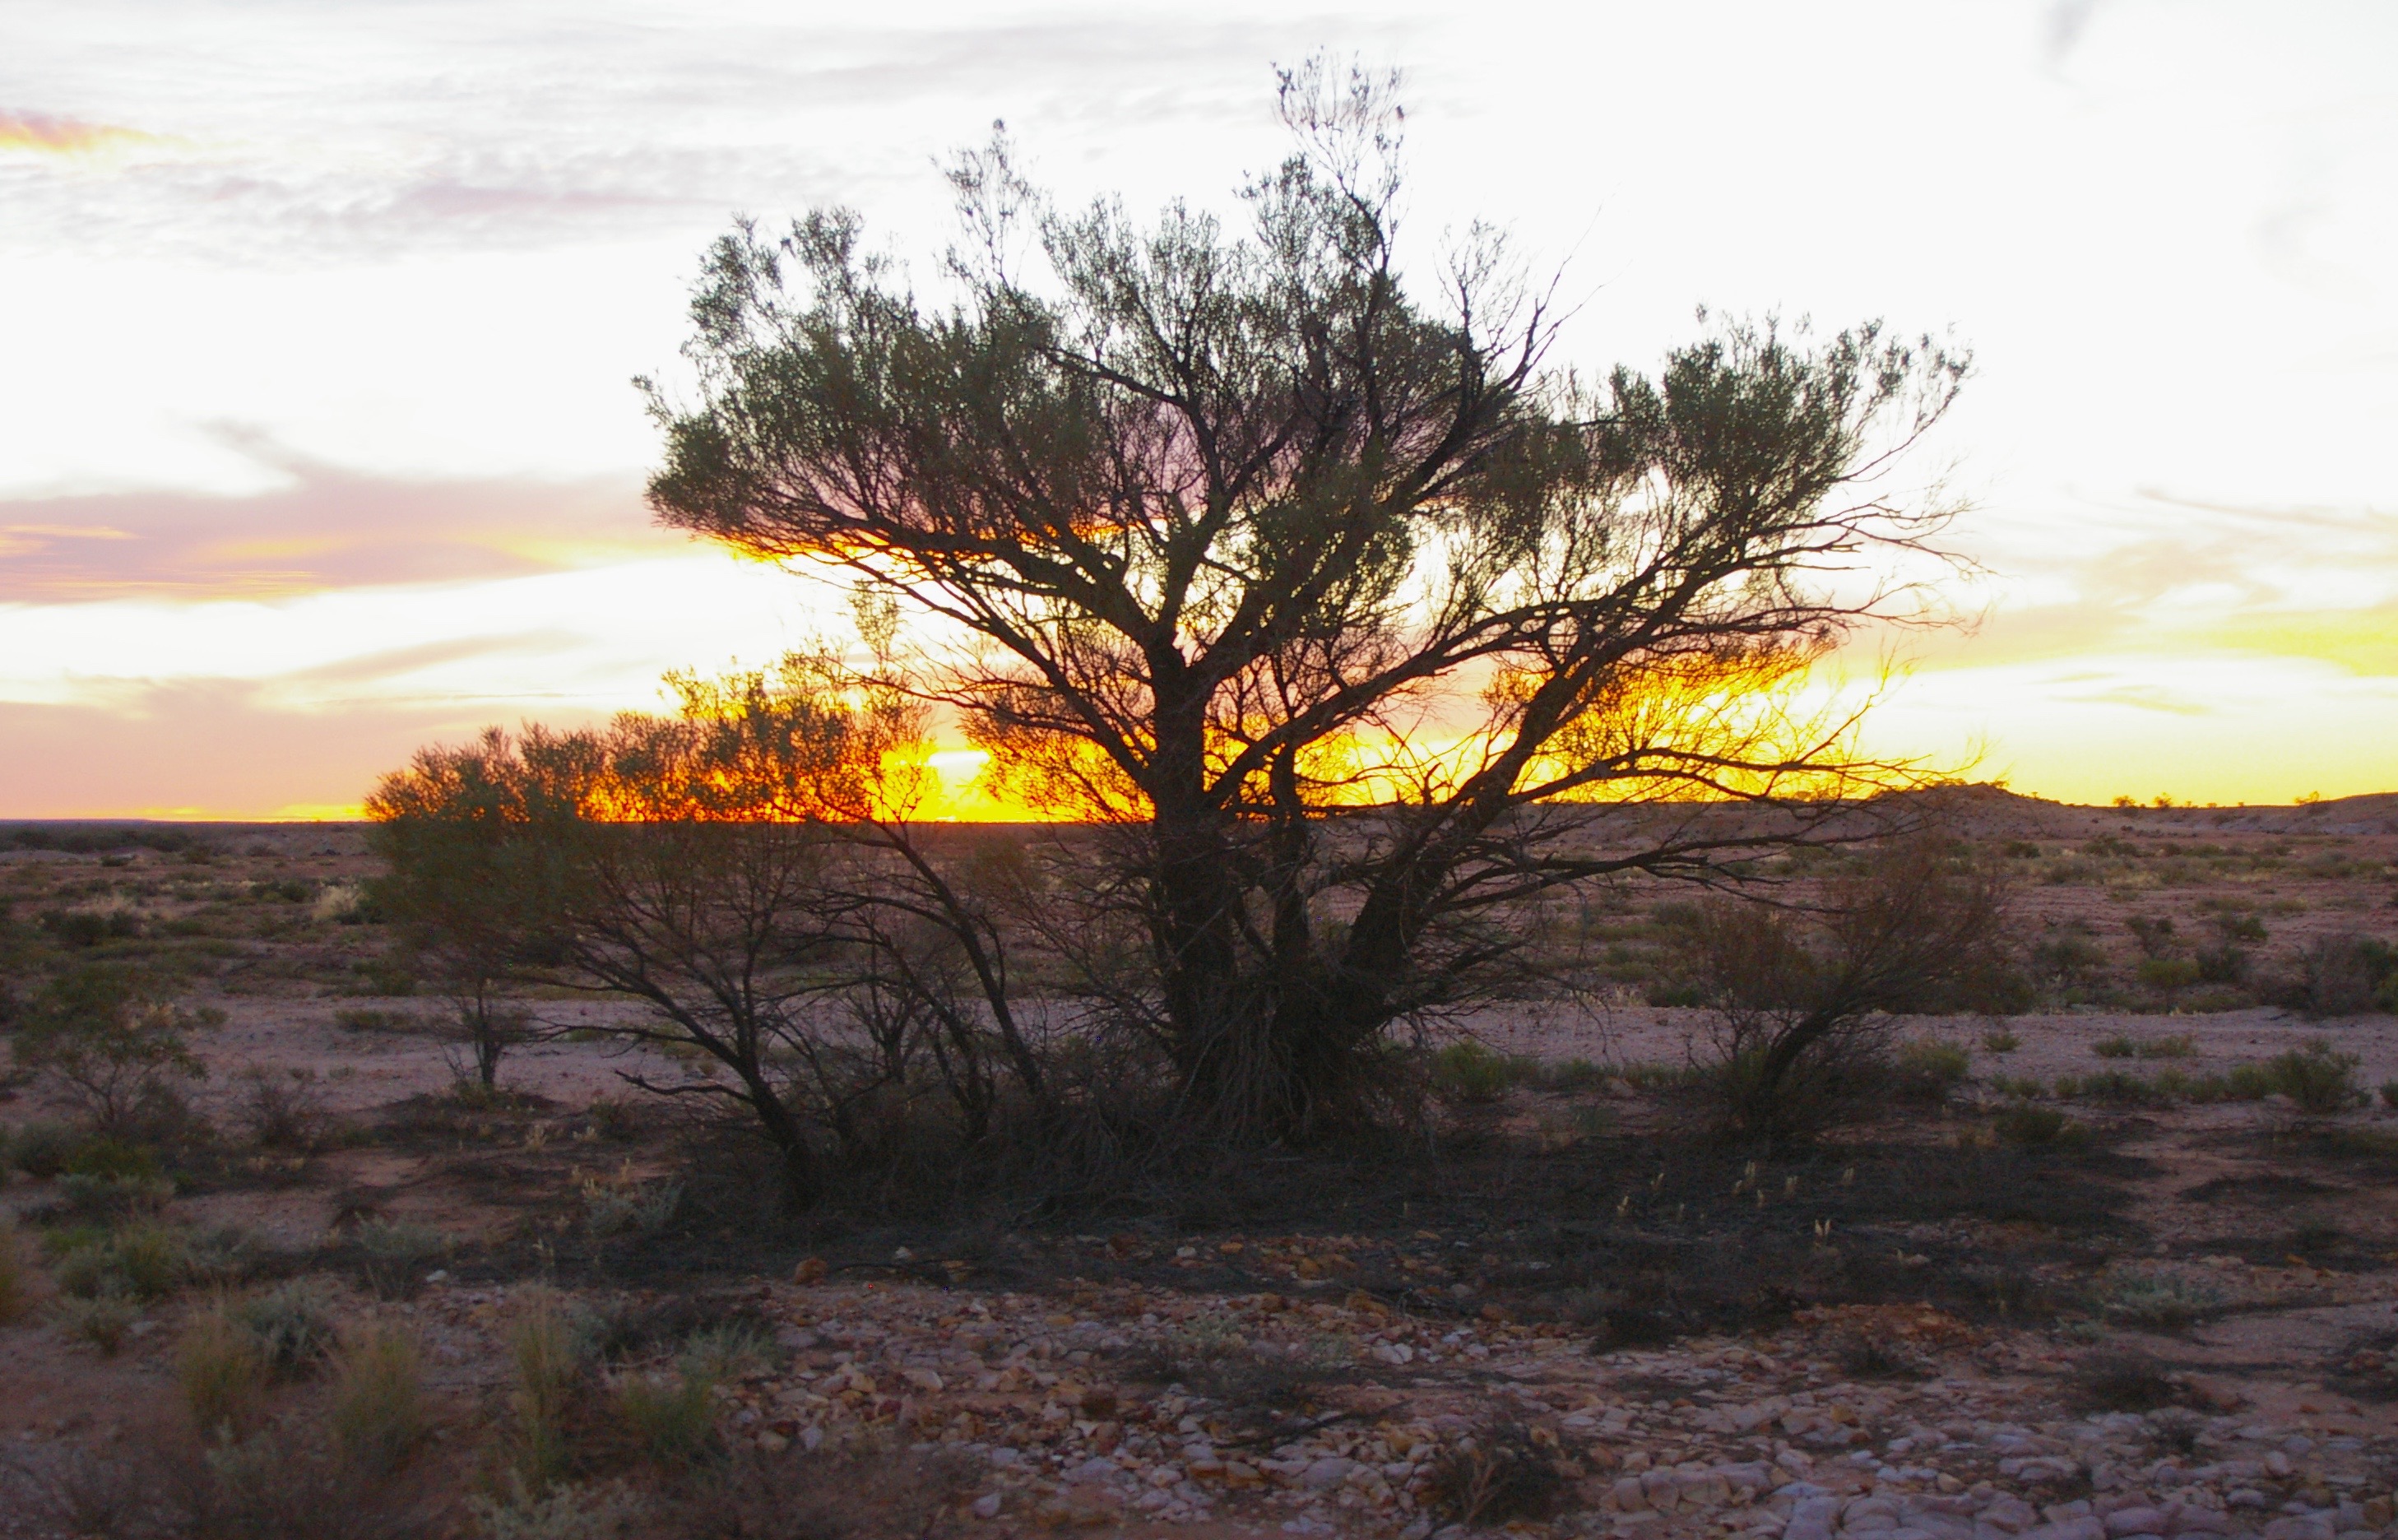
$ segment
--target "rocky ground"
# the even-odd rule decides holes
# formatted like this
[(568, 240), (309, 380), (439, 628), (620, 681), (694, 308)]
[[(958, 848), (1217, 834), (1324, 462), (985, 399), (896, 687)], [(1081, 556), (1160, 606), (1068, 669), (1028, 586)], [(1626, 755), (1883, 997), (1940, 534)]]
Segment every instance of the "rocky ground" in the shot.
[[(236, 854), (19, 852), (0, 860), (24, 936), (109, 925), (83, 948), (181, 969), (226, 1019), (197, 1040), (211, 1073), (194, 1088), (217, 1141), (138, 1217), (222, 1259), (129, 1309), (113, 1343), (79, 1328), (64, 1260), (88, 1225), (59, 1177), (19, 1172), (0, 1187), (21, 1263), (17, 1316), (0, 1328), (0, 1433), (20, 1473), (193, 1444), (178, 1345), (221, 1291), (313, 1279), (345, 1327), (400, 1322), (423, 1343), (438, 1439), (423, 1460), (444, 1533), (515, 1539), (458, 1499), (494, 1489), (516, 1321), (558, 1300), (594, 1332), (596, 1388), (668, 1372), (699, 1328), (748, 1333), (712, 1392), (720, 1459), (798, 1467), (842, 1449), (878, 1449), (936, 1487), (935, 1527), (972, 1534), (1762, 1535), (2398, 1537), (2398, 1111), (2374, 1094), (2398, 1073), (2398, 1018), (2310, 1018), (2264, 997), (2314, 936), (2390, 933), (2393, 838), (2371, 810), (2062, 810), (1981, 831), (2028, 844), (2027, 937), (2079, 926), (2102, 954), (2020, 1018), (1913, 1020), (1909, 1033), (1963, 1048), (1967, 1070), (1944, 1104), (1894, 1107), (1810, 1149), (1759, 1161), (1690, 1138), (1670, 1072), (1704, 1047), (1703, 1013), (1649, 1002), (1656, 926), (1619, 905), (1584, 926), (1594, 957), (1632, 980), (1446, 1024), (1515, 1063), (1505, 1088), (1445, 1106), (1437, 1155), (1362, 1156), (1088, 1208), (745, 1236), (682, 1128), (629, 1095), (609, 1044), (568, 1035), (517, 1050), (495, 1101), (459, 1092), (438, 997), (397, 993), (380, 927), (345, 909), (363, 862), (351, 834), (260, 832)], [(2143, 983), (2140, 969), (2230, 914), (2268, 916), (2255, 983), (2199, 1012), (2199, 985)], [(2319, 1038), (2352, 1061), (2347, 1106), (2310, 1114), (2279, 1095), (2227, 1099), (2202, 1087)], [(577, 1479), (653, 1497), (692, 1479), (595, 1454)], [(541, 1534), (693, 1534), (636, 1503)], [(270, 1416), (301, 1432), (323, 1418), (325, 1385), (304, 1376), (275, 1389)], [(34, 1479), (0, 1506), (0, 1535), (76, 1533), (37, 1509)], [(0, 1089), (0, 1121), (20, 1130), (61, 1111), (24, 1077)], [(2005, 1115), (2028, 1105), (2060, 1114), (2053, 1141), (2011, 1143)], [(2169, 945), (2127, 928), (2129, 914), (2179, 919)], [(267, 1132), (260, 1086), (305, 1128)], [(600, 1007), (554, 1000), (541, 1006), (567, 1028)], [(378, 1255), (369, 1234), (423, 1241)]]

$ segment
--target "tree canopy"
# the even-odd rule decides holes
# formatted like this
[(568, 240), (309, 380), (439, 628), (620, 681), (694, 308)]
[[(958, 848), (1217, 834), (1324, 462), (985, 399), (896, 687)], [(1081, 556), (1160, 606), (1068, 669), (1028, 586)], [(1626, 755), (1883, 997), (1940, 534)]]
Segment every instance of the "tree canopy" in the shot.
[(963, 236), (946, 263), (951, 299), (923, 300), (846, 210), (813, 212), (773, 238), (746, 224), (715, 245), (693, 304), (696, 399), (653, 398), (667, 444), (649, 493), (664, 520), (759, 555), (829, 562), (972, 640), (917, 669), (907, 686), (955, 709), (1005, 787), (1049, 813), (1123, 826), (1118, 891), (1139, 910), (1148, 971), (1120, 1003), (1170, 1050), (1200, 1103), (1238, 1123), (1288, 1129), (1330, 1111), (1394, 1020), (1467, 993), (1511, 947), (1500, 912), (1514, 899), (1611, 871), (1704, 862), (1716, 842), (1688, 828), (1604, 857), (1580, 832), (1596, 807), (1646, 797), (1819, 795), (1862, 771), (1836, 731), (1812, 733), (1758, 703), (1890, 598), (1869, 575), (1876, 548), (1921, 549), (1941, 510), (1883, 495), (1883, 473), (1947, 409), (1967, 370), (1960, 353), (1864, 325), (1821, 339), (1769, 322), (1719, 324), (1650, 375), (1618, 367), (1595, 385), (1555, 364), (1556, 306), (1516, 276), (1502, 239), (1477, 229), (1425, 280), (1400, 262), (1400, 122), (1389, 81), (1314, 65), (1282, 77), (1295, 153), (1245, 188), (1246, 231), (1180, 203), (1142, 224), (1111, 201), (1060, 210), (1022, 180), (1004, 141), (954, 165)]

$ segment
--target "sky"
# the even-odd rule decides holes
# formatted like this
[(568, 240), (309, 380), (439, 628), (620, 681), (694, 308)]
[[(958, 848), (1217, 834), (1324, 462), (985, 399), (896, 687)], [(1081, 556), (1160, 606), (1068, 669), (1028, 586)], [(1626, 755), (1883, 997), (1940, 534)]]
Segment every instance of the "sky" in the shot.
[(565, 723), (657, 703), (664, 670), (763, 663), (827, 625), (821, 587), (653, 527), (640, 493), (659, 444), (630, 378), (674, 379), (698, 254), (738, 213), (775, 223), (815, 206), (855, 206), (884, 249), (928, 267), (948, 230), (938, 161), (1004, 119), (1036, 176), (1070, 202), (1113, 190), (1138, 210), (1179, 196), (1230, 210), (1239, 180), (1281, 157), (1271, 68), (1326, 49), (1405, 72), (1413, 237), (1498, 223), (1574, 304), (1558, 358), (1588, 371), (1653, 362), (1697, 330), (1695, 308), (1944, 333), (1974, 350), (1976, 376), (1909, 474), (1965, 505), (1949, 542), (1978, 565), (1947, 589), (1960, 627), (1860, 640), (1853, 675), (1896, 664), (1871, 715), (1871, 742), (2050, 798), (2262, 802), (2398, 789), (2398, 6), (2125, 0), (1621, 4), (832, 5), (406, 0), (9, 0), (0, 74), (0, 817), (341, 817), (418, 745), (528, 718)]

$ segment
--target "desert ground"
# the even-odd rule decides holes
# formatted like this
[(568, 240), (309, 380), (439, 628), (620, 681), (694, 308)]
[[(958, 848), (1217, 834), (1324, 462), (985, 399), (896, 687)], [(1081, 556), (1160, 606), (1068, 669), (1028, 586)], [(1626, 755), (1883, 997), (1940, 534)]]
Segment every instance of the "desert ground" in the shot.
[[(449, 1013), (364, 898), (374, 863), (355, 826), (0, 826), (1, 952), (20, 1007), (62, 968), (117, 958), (173, 978), (197, 1026), (189, 1133), (155, 1157), (97, 1150), (50, 1080), (20, 1068), (0, 1091), (10, 1256), (0, 1343), (1, 1534), (467, 1535), (1213, 1534), (1967, 1536), (2398, 1536), (2398, 1017), (2308, 982), (2338, 947), (2398, 939), (2398, 796), (2257, 809), (2064, 807), (1989, 791), (1964, 804), (1959, 828), (2015, 875), (2009, 912), (2031, 993), (2021, 1014), (1901, 1022), (1933, 1088), (1796, 1147), (1762, 1154), (1694, 1136), (1687, 1104), (1714, 1022), (1677, 984), (1673, 885), (1629, 883), (1551, 915), (1552, 991), (1426, 1025), (1436, 1114), (1408, 1143), (1260, 1156), (1240, 1171), (1062, 1205), (947, 1209), (901, 1197), (789, 1224), (762, 1223), (753, 1165), (704, 1123), (627, 1081), (687, 1075), (688, 1064), (590, 1032), (623, 1006), (565, 997), (523, 1001), (545, 1032), (507, 1053), (492, 1095), (467, 1074)], [(375, 1340), (409, 1343), (423, 1381), (422, 1436), (357, 1490), (335, 1477)], [(209, 1391), (207, 1345), (232, 1320), (263, 1344), (248, 1397)]]

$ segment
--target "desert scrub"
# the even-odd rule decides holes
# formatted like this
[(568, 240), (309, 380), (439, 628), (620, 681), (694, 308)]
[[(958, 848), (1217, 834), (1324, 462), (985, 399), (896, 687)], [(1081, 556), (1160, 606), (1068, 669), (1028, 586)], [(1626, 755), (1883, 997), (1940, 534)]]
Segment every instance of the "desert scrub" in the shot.
[(2013, 1053), (2021, 1047), (2021, 1037), (2010, 1029), (1992, 1029), (1982, 1033), (1981, 1044), (1986, 1051), (2001, 1055)]
[(0, 1326), (14, 1324), (27, 1314), (30, 1308), (29, 1267), (22, 1242), (12, 1215), (0, 1210)]
[(664, 1466), (688, 1465), (707, 1452), (714, 1442), (716, 1379), (707, 1373), (686, 1368), (671, 1373), (636, 1373), (622, 1378), (615, 1386), (616, 1412), (650, 1458)]
[(310, 1279), (297, 1279), (244, 1298), (230, 1307), (230, 1318), (251, 1336), (269, 1372), (290, 1379), (305, 1373), (326, 1356), (336, 1341), (331, 1297), (324, 1285)]
[(566, 1425), (568, 1414), (583, 1390), (591, 1356), (587, 1331), (558, 1294), (548, 1290), (529, 1290), (508, 1331), (507, 1345), (515, 1384), (510, 1396), (517, 1476), (536, 1491), (547, 1489), (566, 1469), (568, 1453)]
[(264, 1391), (269, 1371), (255, 1336), (236, 1319), (226, 1303), (219, 1300), (212, 1307), (195, 1314), (186, 1325), (178, 1344), (175, 1368), (178, 1384), (196, 1427), (206, 1437), (228, 1440), (251, 1421)]
[(2398, 1110), (2398, 1079), (2391, 1079), (2382, 1083), (2378, 1089), (2381, 1101), (2385, 1107), (2393, 1110)]
[(415, 1335), (396, 1324), (379, 1323), (354, 1331), (335, 1356), (329, 1423), (336, 1450), (356, 1468), (382, 1475), (397, 1469), (430, 1432), (430, 1416), (423, 1382), (422, 1354)]
[(400, 1299), (413, 1294), (426, 1265), (446, 1253), (449, 1242), (439, 1231), (428, 1226), (403, 1222), (369, 1221), (357, 1225), (350, 1237), (358, 1258), (358, 1269), (369, 1288), (383, 1299)]
[(2087, 1137), (2087, 1128), (2054, 1108), (2026, 1106), (2013, 1107), (1993, 1119), (1992, 1131), (2001, 1140), (2013, 1144), (2030, 1147), (2079, 1142)]
[(585, 1486), (562, 1484), (543, 1488), (529, 1488), (521, 1478), (512, 1476), (510, 1492), (505, 1498), (471, 1497), (466, 1504), (484, 1540), (613, 1540), (626, 1533), (628, 1526), (642, 1512), (637, 1498), (620, 1485)]
[(625, 1175), (613, 1182), (586, 1177), (581, 1190), (585, 1206), (584, 1229), (595, 1239), (630, 1234), (645, 1236), (659, 1235), (671, 1221), (681, 1200), (681, 1184), (671, 1182), (645, 1185)]
[(2112, 1279), (2102, 1290), (2098, 1304), (2108, 1317), (2140, 1326), (2171, 1331), (2184, 1328), (2222, 1305), (2220, 1293), (2176, 1276), (2131, 1275)]
[(1901, 1045), (1895, 1055), (1895, 1063), (1901, 1078), (1933, 1093), (1942, 1095), (1965, 1079), (1971, 1068), (1968, 1050), (1960, 1044), (1934, 1038), (1917, 1038)]
[(687, 1338), (678, 1361), (684, 1373), (716, 1382), (735, 1379), (771, 1366), (779, 1357), (775, 1344), (763, 1326), (753, 1321), (734, 1321), (697, 1331)]
[(1493, 1052), (1479, 1043), (1467, 1040), (1449, 1044), (1432, 1055), (1431, 1069), (1432, 1085), (1442, 1096), (1462, 1103), (1485, 1103), (1498, 1100), (1511, 1087), (1537, 1073), (1537, 1066)]
[(102, 1296), (88, 1299), (69, 1297), (57, 1300), (53, 1308), (61, 1330), (70, 1339), (88, 1343), (105, 1358), (115, 1358), (140, 1315), (138, 1308), (119, 1296)]
[(2336, 1052), (2327, 1041), (2318, 1039), (2298, 1049), (2288, 1050), (2265, 1062), (2264, 1069), (2273, 1091), (2284, 1096), (2302, 1112), (2318, 1116), (2338, 1112), (2360, 1098), (2353, 1084), (2353, 1073), (2359, 1061), (2355, 1057)]
[(2093, 1045), (2093, 1052), (2103, 1059), (2135, 1059), (2149, 1060), (2187, 1059), (2194, 1056), (2196, 1051), (2192, 1038), (2187, 1033), (2143, 1038), (2120, 1033), (2100, 1039)]
[(181, 1235), (166, 1226), (143, 1223), (111, 1233), (82, 1227), (54, 1233), (49, 1240), (57, 1255), (54, 1277), (62, 1293), (77, 1299), (120, 1298), (148, 1304), (169, 1296), (189, 1276), (190, 1255)]

